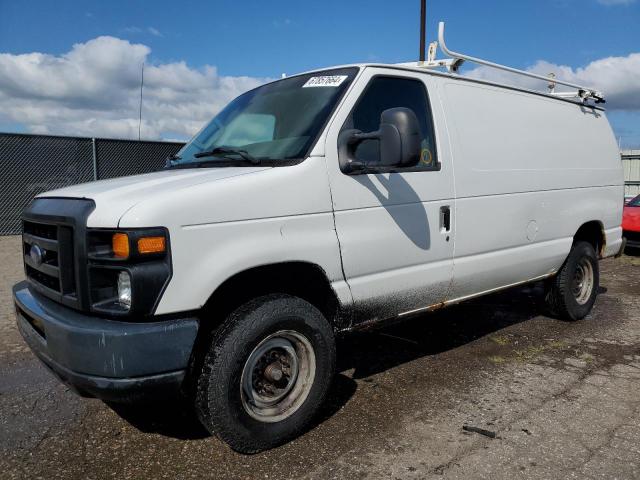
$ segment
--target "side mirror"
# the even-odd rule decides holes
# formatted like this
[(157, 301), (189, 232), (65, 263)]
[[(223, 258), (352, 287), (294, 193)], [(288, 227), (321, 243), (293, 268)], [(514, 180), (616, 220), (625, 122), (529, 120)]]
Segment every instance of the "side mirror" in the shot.
[[(381, 167), (385, 168), (402, 167), (409, 167), (417, 164), (420, 157), (420, 150), (421, 134), (418, 120), (414, 112), (410, 108), (398, 107), (383, 111), (380, 120), (380, 126), (378, 130), (370, 133), (363, 133), (357, 130), (345, 130), (340, 135), (338, 145), (341, 170), (348, 174), (358, 173), (364, 171), (369, 167)], [(379, 140), (380, 163), (368, 164), (355, 159), (355, 150), (359, 143), (366, 140)]]

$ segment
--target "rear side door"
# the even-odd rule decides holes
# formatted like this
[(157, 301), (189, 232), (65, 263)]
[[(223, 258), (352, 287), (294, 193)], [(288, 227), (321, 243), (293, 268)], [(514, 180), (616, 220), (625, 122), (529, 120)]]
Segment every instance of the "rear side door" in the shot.
[[(362, 73), (334, 119), (328, 132), (325, 150), (335, 217), (335, 226), (340, 245), (345, 276), (352, 293), (356, 310), (355, 322), (388, 318), (437, 305), (447, 299), (452, 279), (454, 242), (455, 238), (453, 214), (455, 210), (453, 173), (447, 141), (440, 140), (447, 137), (437, 93), (429, 91), (436, 86), (426, 74), (369, 67)], [(382, 111), (397, 107), (411, 108), (419, 120), (422, 138), (420, 162), (414, 166), (393, 171), (375, 171), (364, 174), (345, 174), (339, 167), (338, 136), (344, 129), (355, 129), (367, 132), (378, 130)], [(357, 146), (356, 159), (375, 165), (379, 160), (379, 144), (377, 140), (368, 140)]]

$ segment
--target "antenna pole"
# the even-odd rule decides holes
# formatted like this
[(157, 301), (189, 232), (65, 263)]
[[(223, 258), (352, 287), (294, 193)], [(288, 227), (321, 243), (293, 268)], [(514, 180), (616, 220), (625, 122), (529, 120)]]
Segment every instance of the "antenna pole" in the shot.
[(139, 104), (139, 119), (138, 138), (139, 142), (141, 139), (141, 132), (142, 110), (142, 101), (143, 93), (144, 71), (144, 62), (142, 63), (141, 72), (140, 97)]
[(426, 26), (426, 0), (421, 0), (420, 26), (420, 44), (419, 61), (424, 63), (425, 59), (425, 48)]

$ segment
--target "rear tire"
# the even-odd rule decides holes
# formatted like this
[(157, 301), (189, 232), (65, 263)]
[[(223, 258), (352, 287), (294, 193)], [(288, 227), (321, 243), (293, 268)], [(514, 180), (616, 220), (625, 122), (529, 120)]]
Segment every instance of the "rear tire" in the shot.
[(252, 300), (232, 313), (214, 334), (197, 380), (195, 407), (199, 418), (205, 427), (235, 450), (242, 453), (254, 453), (281, 445), (304, 432), (326, 397), (335, 369), (335, 342), (332, 329), (320, 311), (308, 302), (288, 295), (269, 295)]
[(564, 264), (554, 278), (550, 280), (547, 301), (553, 313), (563, 319), (575, 321), (584, 318), (591, 310), (595, 302), (599, 286), (599, 266), (595, 250), (591, 244), (582, 240), (574, 244)]

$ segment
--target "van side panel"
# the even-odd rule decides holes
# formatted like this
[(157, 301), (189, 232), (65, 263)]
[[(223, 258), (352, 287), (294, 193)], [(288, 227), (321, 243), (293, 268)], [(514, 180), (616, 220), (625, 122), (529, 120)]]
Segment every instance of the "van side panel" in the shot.
[(619, 153), (608, 122), (603, 112), (587, 107), (503, 88), (440, 78), (452, 143), (456, 189), (454, 279), (452, 299), (463, 297), (552, 274), (561, 266), (571, 247), (573, 236), (582, 224), (595, 220), (601, 223), (607, 234), (606, 254), (611, 254), (620, 245), (623, 181)]

